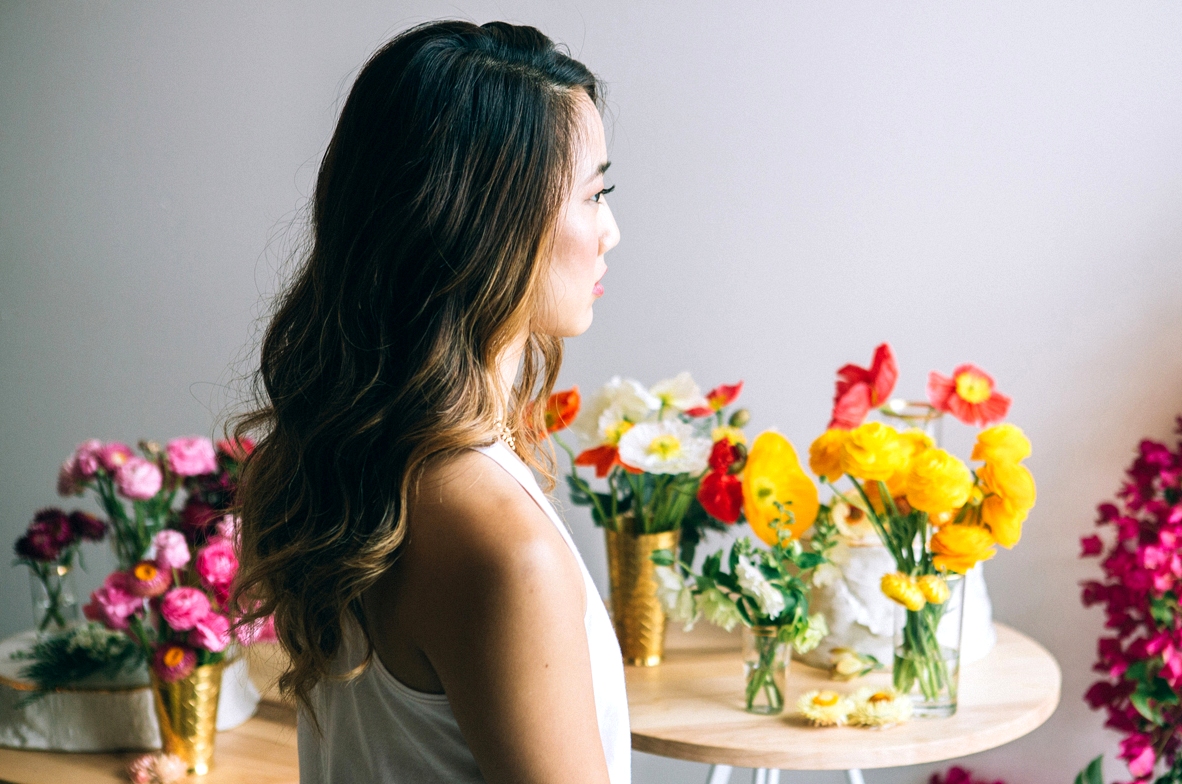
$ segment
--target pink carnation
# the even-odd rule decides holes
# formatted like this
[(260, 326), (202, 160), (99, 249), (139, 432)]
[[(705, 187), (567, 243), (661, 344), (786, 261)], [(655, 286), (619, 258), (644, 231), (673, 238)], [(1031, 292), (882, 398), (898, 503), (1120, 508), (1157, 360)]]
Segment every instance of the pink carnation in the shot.
[(196, 588), (190, 587), (177, 587), (167, 592), (160, 601), (160, 614), (172, 629), (179, 631), (187, 631), (193, 629), (199, 621), (211, 612), (211, 602), (204, 592)]
[(99, 622), (111, 629), (124, 631), (128, 629), (130, 617), (142, 611), (143, 607), (143, 600), (132, 593), (128, 585), (128, 575), (124, 572), (117, 571), (110, 574), (100, 588), (91, 593), (91, 601), (83, 607), (83, 613), (90, 620)]
[(170, 469), (179, 476), (195, 476), (212, 473), (217, 470), (216, 456), (212, 442), (207, 438), (195, 436), (172, 439), (167, 445), (166, 450)]
[(183, 568), (192, 558), (184, 536), (181, 532), (171, 529), (166, 529), (157, 533), (153, 541), (156, 548), (156, 562), (162, 569), (169, 570)]
[(79, 476), (85, 479), (93, 478), (100, 467), (100, 452), (103, 447), (101, 442), (96, 439), (90, 439), (78, 445), (72, 458)]
[(112, 473), (116, 471), (129, 460), (135, 456), (131, 448), (125, 444), (118, 442), (112, 442), (102, 446), (98, 451), (97, 456), (103, 468)]
[(237, 572), (239, 564), (232, 544), (228, 539), (215, 538), (203, 549), (198, 553), (195, 566), (202, 583), (208, 588), (226, 588), (231, 584)]
[(118, 491), (127, 498), (134, 500), (146, 500), (152, 498), (162, 488), (162, 475), (159, 468), (153, 463), (143, 458), (136, 456), (131, 456), (115, 470), (115, 481)]
[(224, 651), (230, 640), (230, 621), (226, 616), (215, 612), (211, 612), (197, 621), (187, 640), (191, 646), (214, 652)]

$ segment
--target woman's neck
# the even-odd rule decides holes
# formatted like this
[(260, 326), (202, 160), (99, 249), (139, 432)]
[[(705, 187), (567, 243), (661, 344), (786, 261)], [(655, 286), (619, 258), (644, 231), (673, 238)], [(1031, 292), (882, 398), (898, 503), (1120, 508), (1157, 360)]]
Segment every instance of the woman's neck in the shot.
[(526, 342), (526, 335), (509, 345), (499, 358), (497, 379), (499, 383), (498, 393), (500, 410), (499, 419), (503, 422), (508, 422), (508, 411), (512, 397), (512, 392), (518, 373)]

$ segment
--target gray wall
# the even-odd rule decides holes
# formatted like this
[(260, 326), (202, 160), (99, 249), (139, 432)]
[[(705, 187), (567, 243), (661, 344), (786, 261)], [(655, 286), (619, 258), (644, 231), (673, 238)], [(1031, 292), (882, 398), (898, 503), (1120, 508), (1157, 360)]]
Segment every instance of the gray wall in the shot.
[[(1021, 545), (988, 564), (997, 616), (1047, 644), (1064, 667), (1064, 704), (1048, 724), (1023, 740), (967, 761), (980, 772), (1016, 783), (1065, 781), (1114, 739), (1082, 702), (1101, 619), (1079, 606), (1077, 582), (1097, 569), (1076, 559), (1078, 535), (1091, 531), (1094, 505), (1115, 491), (1138, 438), (1168, 436), (1182, 401), (1182, 9), (1177, 3), (943, 2), (588, 3), (456, 1), (386, 3), (5, 3), (0, 6), (0, 531), (0, 542), (12, 542), (37, 507), (53, 503), (56, 466), (83, 437), (133, 440), (210, 432), (248, 368), (259, 321), (299, 239), (299, 215), (338, 108), (358, 66), (388, 36), (413, 23), (443, 16), (530, 22), (566, 44), (608, 82), (614, 210), (622, 231), (591, 332), (569, 343), (563, 380), (589, 391), (614, 372), (652, 381), (690, 368), (704, 385), (744, 378), (755, 429), (777, 425), (802, 449), (826, 422), (836, 366), (867, 359), (877, 341), (891, 340), (902, 363), (901, 394), (921, 396), (926, 372), (973, 360), (995, 374), (1037, 450), (1030, 462), (1041, 492)], [(31, 623), (24, 573), (0, 568), (0, 635)], [(637, 755), (637, 782), (702, 781), (704, 767)], [(602, 544), (579, 509), (569, 516), (594, 571), (603, 578)], [(926, 781), (927, 768), (868, 774), (872, 783)], [(964, 455), (973, 433), (951, 422), (945, 440)], [(95, 552), (83, 588), (92, 588), (111, 563)], [(835, 773), (786, 779), (836, 783)]]

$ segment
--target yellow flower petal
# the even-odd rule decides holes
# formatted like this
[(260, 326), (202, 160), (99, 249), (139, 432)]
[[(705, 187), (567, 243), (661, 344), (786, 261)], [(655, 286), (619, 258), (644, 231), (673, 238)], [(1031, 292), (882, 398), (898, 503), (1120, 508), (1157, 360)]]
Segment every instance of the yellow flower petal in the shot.
[(769, 544), (775, 544), (778, 538), (771, 523), (783, 520), (783, 515), (776, 506), (777, 502), (793, 513), (792, 524), (786, 526), (793, 538), (799, 538), (814, 522), (819, 509), (819, 498), (816, 487), (802, 469), (793, 446), (782, 434), (769, 431), (759, 435), (751, 445), (743, 475), (744, 513), (754, 533)]

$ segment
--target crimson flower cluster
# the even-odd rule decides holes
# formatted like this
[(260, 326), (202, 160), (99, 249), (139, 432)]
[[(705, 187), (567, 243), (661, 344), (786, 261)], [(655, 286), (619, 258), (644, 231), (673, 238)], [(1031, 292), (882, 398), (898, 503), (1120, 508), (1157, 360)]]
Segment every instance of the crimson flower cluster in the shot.
[[(1094, 668), (1106, 677), (1091, 686), (1084, 697), (1092, 708), (1107, 710), (1106, 726), (1123, 733), (1119, 753), (1136, 782), (1149, 782), (1159, 761), (1174, 770), (1164, 780), (1174, 781), (1182, 772), (1182, 755), (1177, 754), (1182, 743), (1182, 707), (1179, 703), (1182, 690), (1182, 613), (1179, 609), (1179, 596), (1182, 591), (1182, 441), (1172, 450), (1160, 442), (1144, 440), (1115, 502), (1099, 505), (1097, 525), (1114, 535), (1110, 546), (1098, 534), (1082, 538), (1082, 557), (1099, 557), (1104, 579), (1083, 582), (1082, 598), (1084, 606), (1103, 605), (1107, 633), (1098, 640), (1098, 659)], [(1178, 432), (1182, 435), (1182, 417), (1178, 417)]]
[(16, 541), (14, 548), (18, 561), (25, 563), (54, 564), (71, 565), (77, 545), (83, 540), (97, 542), (103, 539), (107, 530), (106, 522), (82, 511), (75, 511), (69, 514), (58, 508), (46, 508), (36, 513), (25, 534)]
[(1005, 782), (1000, 780), (989, 782), (973, 778), (971, 772), (958, 766), (954, 766), (942, 776), (938, 774), (933, 774), (929, 780), (929, 784), (1005, 784)]

